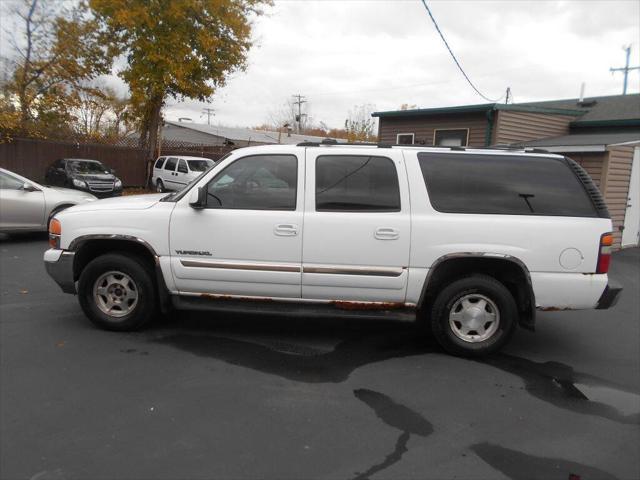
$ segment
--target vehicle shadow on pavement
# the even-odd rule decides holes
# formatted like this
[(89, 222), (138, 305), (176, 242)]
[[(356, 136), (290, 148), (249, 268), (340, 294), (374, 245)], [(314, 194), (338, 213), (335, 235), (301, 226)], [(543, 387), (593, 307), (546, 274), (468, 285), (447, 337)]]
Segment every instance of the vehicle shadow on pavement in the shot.
[[(157, 332), (155, 342), (172, 346), (199, 356), (213, 358), (232, 364), (283, 377), (291, 380), (309, 383), (337, 383), (345, 381), (354, 370), (370, 363), (436, 351), (438, 347), (432, 339), (420, 333), (415, 326), (396, 322), (340, 320), (272, 318), (268, 319), (245, 316), (236, 319), (226, 318), (220, 321), (205, 320), (198, 314), (181, 319), (180, 329), (172, 328), (168, 333)], [(329, 335), (338, 342), (332, 350), (326, 351), (307, 345), (302, 340)], [(301, 342), (281, 340), (283, 333), (288, 338), (300, 338)], [(255, 335), (262, 335), (264, 339), (259, 342), (254, 339)]]
[[(431, 354), (446, 354), (425, 329), (410, 323), (396, 321), (343, 319), (307, 319), (236, 315), (230, 315), (214, 320), (203, 314), (181, 314), (179, 328), (171, 320), (155, 330), (153, 341), (160, 344), (169, 345), (198, 356), (216, 359), (231, 364), (305, 383), (343, 383), (355, 370), (368, 364), (398, 358)], [(498, 369), (521, 378), (525, 389), (531, 396), (560, 408), (582, 414), (600, 417), (624, 424), (640, 424), (640, 396), (608, 380), (575, 371), (571, 366), (558, 362), (538, 362), (516, 356), (499, 353), (485, 358), (464, 360)], [(308, 346), (309, 341), (330, 335), (337, 343), (329, 350)]]

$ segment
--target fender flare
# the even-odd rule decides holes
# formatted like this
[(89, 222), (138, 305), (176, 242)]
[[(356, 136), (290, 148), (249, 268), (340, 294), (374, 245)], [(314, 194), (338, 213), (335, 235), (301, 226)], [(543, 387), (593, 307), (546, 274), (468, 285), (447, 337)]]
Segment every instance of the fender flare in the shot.
[(526, 280), (526, 287), (530, 300), (529, 308), (525, 311), (525, 315), (520, 318), (520, 325), (527, 329), (534, 330), (535, 326), (536, 308), (535, 295), (530, 273), (524, 262), (518, 258), (507, 254), (484, 252), (457, 252), (443, 255), (434, 261), (428, 271), (417, 307), (421, 308), (426, 296), (429, 284), (438, 267), (447, 261), (454, 259), (463, 258), (495, 259), (510, 262), (517, 266), (523, 273)]

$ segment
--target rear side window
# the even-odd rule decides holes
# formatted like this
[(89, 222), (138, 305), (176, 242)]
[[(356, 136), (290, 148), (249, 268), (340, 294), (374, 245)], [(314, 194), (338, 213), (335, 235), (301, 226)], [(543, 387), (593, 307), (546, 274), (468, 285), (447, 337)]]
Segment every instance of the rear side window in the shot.
[(161, 157), (159, 158), (158, 158), (155, 164), (155, 168), (159, 169), (162, 168), (163, 162), (164, 164), (165, 157)]
[(166, 163), (164, 167), (165, 170), (171, 170), (171, 171), (175, 170), (175, 167), (177, 163), (177, 158), (171, 157), (166, 161)]
[(589, 217), (598, 217), (591, 201), (582, 185), (563, 159), (539, 157), (456, 154), (419, 153), (418, 158), (424, 179), (432, 205), (437, 211), (451, 213), (535, 215)]
[(179, 161), (178, 168), (178, 172), (183, 173), (189, 173), (185, 160), (181, 159)]
[(400, 197), (398, 179), (398, 175), (393, 161), (386, 157), (357, 155), (329, 155), (318, 157), (316, 161), (316, 211), (367, 211), (384, 212), (400, 210)]

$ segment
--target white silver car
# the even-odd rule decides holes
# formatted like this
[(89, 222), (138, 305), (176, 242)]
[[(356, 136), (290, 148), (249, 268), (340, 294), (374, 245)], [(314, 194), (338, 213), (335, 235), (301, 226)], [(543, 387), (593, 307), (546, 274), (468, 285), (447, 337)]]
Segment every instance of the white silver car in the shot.
[(183, 156), (164, 156), (158, 158), (154, 165), (152, 180), (153, 185), (157, 192), (173, 191), (177, 191), (181, 190), (192, 181), (198, 178), (204, 172), (214, 165), (215, 161), (211, 159), (201, 157)]
[(96, 200), (96, 196), (80, 191), (55, 187), (46, 187), (5, 169), (0, 168), (0, 232), (43, 231), (47, 230), (49, 219), (62, 210), (71, 206)]

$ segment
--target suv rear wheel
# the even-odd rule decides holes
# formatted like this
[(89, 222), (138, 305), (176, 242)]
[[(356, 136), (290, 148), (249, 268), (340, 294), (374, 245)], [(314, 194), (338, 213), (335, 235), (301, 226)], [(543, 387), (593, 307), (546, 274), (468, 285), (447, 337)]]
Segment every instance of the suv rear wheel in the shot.
[(126, 331), (139, 329), (150, 321), (156, 312), (157, 296), (152, 274), (142, 261), (134, 256), (117, 253), (113, 253), (100, 256), (91, 261), (82, 272), (79, 279), (78, 290), (79, 302), (85, 314), (98, 327), (109, 330)]
[(431, 316), (431, 327), (435, 337), (442, 347), (450, 353), (463, 356), (482, 356), (499, 350), (510, 338), (514, 331), (518, 313), (514, 299), (509, 290), (501, 283), (488, 275), (473, 275), (453, 282), (441, 290), (434, 301)]

